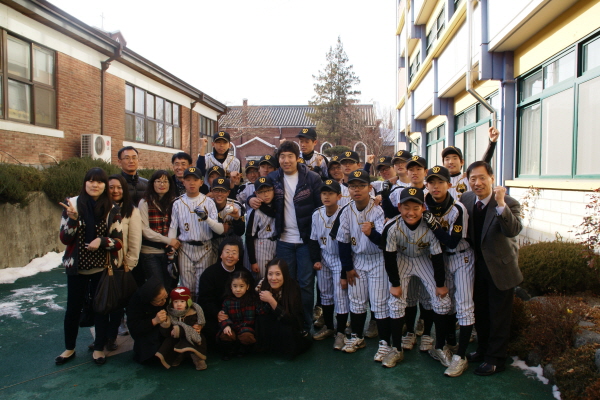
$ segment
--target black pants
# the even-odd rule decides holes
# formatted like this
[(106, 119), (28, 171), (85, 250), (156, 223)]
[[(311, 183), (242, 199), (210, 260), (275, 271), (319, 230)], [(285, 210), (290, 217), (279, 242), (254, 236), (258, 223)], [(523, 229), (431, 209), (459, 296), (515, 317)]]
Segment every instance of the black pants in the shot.
[[(67, 276), (67, 306), (64, 319), (64, 325), (65, 347), (68, 350), (74, 350), (76, 345), (76, 340), (78, 335), (80, 318), (86, 295), (88, 289), (93, 294), (95, 294), (102, 272), (88, 275), (79, 274)], [(94, 316), (94, 322), (96, 338), (94, 345), (94, 350), (103, 351), (106, 341), (108, 325), (108, 315), (103, 315), (95, 313)]]
[(474, 293), (475, 313), (475, 326), (477, 331), (478, 341), (478, 345), (477, 352), (484, 355), (486, 362), (495, 365), (503, 365), (507, 357), (507, 350), (510, 333), (510, 328), (512, 313), (514, 293), (514, 289), (500, 290), (496, 287), (490, 274), (487, 266), (483, 260), (478, 260), (476, 263)]

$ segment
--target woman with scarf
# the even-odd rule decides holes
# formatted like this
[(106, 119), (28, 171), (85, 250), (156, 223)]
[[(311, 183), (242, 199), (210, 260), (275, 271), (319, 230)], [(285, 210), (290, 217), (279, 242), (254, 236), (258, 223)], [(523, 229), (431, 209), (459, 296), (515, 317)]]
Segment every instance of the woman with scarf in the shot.
[[(67, 246), (63, 259), (67, 277), (67, 304), (64, 321), (65, 351), (55, 358), (55, 364), (61, 365), (73, 359), (76, 355), (75, 349), (80, 317), (87, 293), (94, 295), (104, 268), (109, 265), (114, 268), (118, 267), (118, 252), (121, 248), (123, 238), (121, 226), (121, 217), (119, 208), (113, 205), (108, 192), (108, 178), (106, 172), (100, 168), (92, 168), (86, 174), (79, 196), (67, 199), (60, 205), (64, 208), (61, 219), (60, 241)], [(98, 365), (103, 365), (106, 361), (104, 351), (108, 326), (108, 316), (96, 313), (94, 319), (96, 336), (93, 355), (94, 362)]]

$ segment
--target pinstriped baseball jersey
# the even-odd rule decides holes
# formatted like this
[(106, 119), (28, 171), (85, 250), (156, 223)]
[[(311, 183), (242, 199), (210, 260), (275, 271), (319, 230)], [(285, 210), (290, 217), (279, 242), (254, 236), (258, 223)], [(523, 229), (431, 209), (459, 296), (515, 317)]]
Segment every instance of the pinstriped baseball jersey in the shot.
[(228, 154), (226, 158), (223, 163), (219, 161), (214, 157), (213, 153), (209, 153), (205, 155), (206, 175), (208, 178), (208, 175), (214, 166), (217, 166), (223, 168), (228, 176), (234, 171), (240, 172), (240, 161), (232, 154)]
[(236, 199), (242, 204), (246, 204), (247, 199), (253, 194), (254, 194), (255, 188), (253, 183), (247, 183), (243, 189), (236, 195)]
[(226, 206), (220, 211), (218, 211), (218, 221), (221, 222), (226, 222), (230, 223), (233, 221), (233, 217), (229, 214), (225, 214), (225, 209), (229, 204), (238, 210), (240, 216), (244, 216), (245, 212), (245, 208), (240, 202), (228, 198), (227, 201), (227, 206)]
[(468, 180), (466, 176), (463, 177), (463, 173), (457, 174), (459, 175), (451, 176), (450, 181), (452, 185), (448, 192), (454, 199), (459, 200), (464, 193), (471, 190)]
[[(365, 222), (369, 222), (373, 223), (373, 227), (377, 232), (382, 232), (384, 224), (384, 214), (382, 208), (376, 205), (371, 197), (367, 206), (361, 211), (357, 210), (355, 202), (351, 200), (350, 204), (341, 211), (339, 217), (340, 226), (335, 240), (345, 243), (352, 243), (353, 254), (365, 255), (374, 254), (382, 255), (381, 251), (376, 244), (372, 243), (366, 235), (361, 230), (361, 224)], [(361, 267), (356, 264), (355, 267)]]
[(446, 250), (449, 252), (457, 252), (470, 247), (469, 243), (466, 241), (468, 229), (468, 214), (465, 207), (462, 203), (455, 201), (451, 207), (441, 216), (437, 216), (434, 209), (433, 211), (428, 205), (428, 209), (433, 212), (442, 227), (445, 231), (455, 235), (460, 235), (462, 238), (456, 248)]
[[(255, 236), (259, 239), (268, 239), (277, 236), (275, 228), (275, 218), (270, 217), (265, 214), (259, 209), (257, 210), (250, 208), (247, 215), (247, 221), (252, 221), (252, 226), (246, 226), (251, 232), (252, 236)], [(252, 214), (254, 216), (251, 218)]]
[(333, 215), (327, 216), (325, 206), (321, 206), (315, 210), (312, 216), (312, 222), (311, 235), (310, 239), (318, 241), (321, 248), (322, 262), (328, 267), (341, 272), (341, 262), (339, 258), (339, 250), (337, 241), (333, 239), (329, 236), (333, 225), (337, 216), (340, 211), (339, 207)]
[(338, 200), (338, 205), (340, 208), (343, 207), (348, 204), (351, 200), (351, 199), (348, 187), (343, 184), (341, 184), (341, 194), (342, 196), (340, 200)]
[(175, 200), (172, 209), (172, 216), (171, 220), (170, 231), (179, 229), (180, 233), (178, 239), (181, 241), (206, 241), (211, 239), (213, 235), (211, 228), (205, 221), (199, 221), (199, 217), (193, 210), (198, 206), (206, 209), (209, 218), (217, 221), (217, 210), (214, 202), (201, 193), (197, 197), (191, 198), (184, 194)]
[[(312, 170), (316, 167), (321, 167), (321, 169), (320, 176), (324, 177), (328, 177), (328, 172), (326, 160), (326, 156), (315, 151), (314, 150), (312, 157), (309, 159), (304, 159), (301, 153), (301, 156), (304, 160), (306, 165)], [(317, 162), (317, 157), (321, 155), (322, 159), (320, 166)]]
[(429, 256), (442, 253), (442, 249), (438, 240), (423, 220), (414, 231), (408, 228), (405, 222), (399, 215), (387, 222), (385, 229), (386, 234), (385, 251), (390, 252), (397, 252), (398, 256), (398, 266), (400, 270), (402, 266), (417, 262), (415, 259), (422, 259), (424, 264), (423, 267), (427, 267), (432, 268)]

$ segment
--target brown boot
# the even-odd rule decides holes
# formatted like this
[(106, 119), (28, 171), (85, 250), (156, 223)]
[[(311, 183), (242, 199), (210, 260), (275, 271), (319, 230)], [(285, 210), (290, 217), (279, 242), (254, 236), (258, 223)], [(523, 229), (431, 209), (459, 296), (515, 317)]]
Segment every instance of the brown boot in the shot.
[(192, 353), (191, 356), (192, 359), (196, 368), (196, 370), (203, 370), (207, 369), (207, 365), (205, 361), (201, 359), (196, 354)]

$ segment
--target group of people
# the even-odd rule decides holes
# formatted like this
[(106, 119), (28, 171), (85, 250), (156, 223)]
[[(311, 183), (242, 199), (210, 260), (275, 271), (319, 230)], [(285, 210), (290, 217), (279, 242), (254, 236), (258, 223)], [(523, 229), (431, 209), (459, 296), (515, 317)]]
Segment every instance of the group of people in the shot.
[[(442, 151), (443, 164), (429, 168), (425, 159), (402, 149), (392, 156), (368, 157), (364, 166), (354, 150), (328, 158), (316, 152), (317, 134), (313, 128), (300, 129), (298, 143), (283, 140), (276, 152), (247, 162), (243, 171), (240, 161), (230, 152), (230, 135), (222, 130), (213, 136), (213, 152), (206, 154), (206, 138), (200, 141), (200, 153), (194, 167), (190, 155), (179, 152), (172, 157), (174, 176), (159, 170), (147, 181), (136, 174), (140, 155), (134, 147), (125, 147), (117, 153), (123, 174), (110, 176), (97, 167), (87, 172), (79, 196), (65, 200), (59, 237), (67, 246), (63, 262), (67, 272), (68, 301), (65, 317), (65, 351), (55, 360), (58, 365), (73, 359), (80, 315), (85, 301), (94, 294), (104, 267), (133, 269), (139, 288), (127, 304), (125, 320), (134, 341), (134, 358), (140, 362), (159, 360), (165, 368), (179, 365), (188, 354), (198, 370), (206, 369), (206, 348), (217, 347), (225, 359), (261, 350), (293, 357), (307, 350), (313, 340), (333, 339), (333, 348), (350, 354), (366, 346), (365, 337), (380, 337), (374, 360), (393, 368), (422, 336), (418, 348), (443, 364), (445, 376), (460, 376), (472, 361), (481, 363), (473, 372), (483, 376), (503, 371), (506, 358), (514, 287), (523, 279), (518, 267), (517, 236), (521, 230), (520, 205), (500, 186), (495, 186), (491, 161), (499, 134), (494, 127), (489, 129), (490, 143), (482, 161), (473, 162), (463, 174), (464, 158), (461, 149), (451, 146)], [(94, 362), (105, 364), (104, 349), (114, 350), (117, 331), (123, 317), (122, 308), (107, 315), (95, 315)], [(478, 350), (466, 354), (474, 325), (477, 331)], [(375, 160), (378, 179), (374, 180), (369, 171)], [(371, 318), (366, 332), (368, 310)]]

